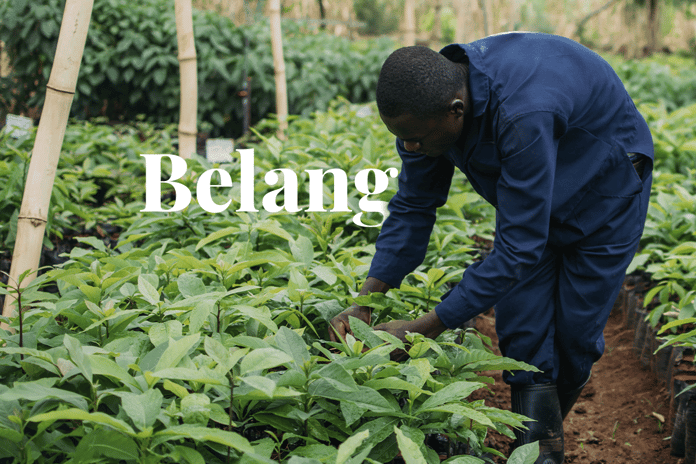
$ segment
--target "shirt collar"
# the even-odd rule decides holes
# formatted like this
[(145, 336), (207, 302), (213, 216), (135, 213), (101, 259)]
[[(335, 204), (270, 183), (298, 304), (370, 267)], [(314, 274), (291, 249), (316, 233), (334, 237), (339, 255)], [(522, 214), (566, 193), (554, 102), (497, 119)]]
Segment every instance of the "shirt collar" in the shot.
[(468, 44), (451, 44), (441, 49), (440, 53), (451, 61), (458, 62), (469, 62), (469, 88), (473, 117), (479, 117), (485, 112), (489, 99), (489, 83), (488, 76), (484, 73), (483, 66), (475, 48)]

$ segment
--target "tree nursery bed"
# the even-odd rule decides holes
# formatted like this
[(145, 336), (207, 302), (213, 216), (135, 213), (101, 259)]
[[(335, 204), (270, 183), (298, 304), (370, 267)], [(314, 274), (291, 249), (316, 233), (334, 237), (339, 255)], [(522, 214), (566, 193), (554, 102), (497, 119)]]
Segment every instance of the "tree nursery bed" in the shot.
[[(684, 458), (671, 455), (671, 437), (675, 426), (669, 422), (675, 414), (672, 396), (665, 380), (643, 365), (634, 350), (635, 330), (627, 324), (623, 303), (619, 301), (612, 312), (604, 332), (606, 343), (604, 356), (595, 364), (590, 381), (564, 423), (566, 463), (609, 464), (639, 463), (680, 464), (687, 462)], [(501, 371), (481, 373), (495, 378), (495, 384), (480, 396), (488, 404), (505, 409), (510, 409), (510, 388), (502, 380)], [(476, 319), (476, 329), (490, 338), (496, 344), (494, 309)], [(491, 433), (488, 445), (507, 454), (512, 443), (510, 438)]]

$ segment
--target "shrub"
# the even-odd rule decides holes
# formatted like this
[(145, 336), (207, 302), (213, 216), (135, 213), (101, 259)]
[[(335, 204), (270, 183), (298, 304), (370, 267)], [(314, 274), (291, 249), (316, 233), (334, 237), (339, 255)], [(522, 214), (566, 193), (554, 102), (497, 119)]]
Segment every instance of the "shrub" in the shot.
[[(176, 34), (173, 3), (159, 0), (128, 1), (124, 0), (96, 0), (71, 115), (82, 119), (100, 115), (113, 120), (133, 120), (142, 113), (152, 122), (169, 123), (177, 121), (180, 95)], [(238, 95), (246, 68), (251, 79), (252, 123), (259, 120), (275, 110), (275, 88), (269, 29), (267, 21), (237, 28), (229, 19), (212, 12), (194, 10), (194, 29), (198, 61), (199, 96), (198, 123), (212, 124), (212, 135), (236, 136), (240, 134), (243, 117), (242, 100)], [(371, 41), (368, 45), (352, 44), (346, 39), (323, 34), (306, 34), (295, 23), (284, 22), (285, 46), (290, 113), (305, 115), (326, 108), (329, 101), (338, 95), (360, 102), (372, 100), (379, 67), (394, 46), (389, 40)], [(64, 0), (17, 1), (0, 3), (0, 40), (5, 42), (14, 73), (3, 80), (0, 101), (6, 110), (14, 105), (14, 112), (42, 105), (59, 32)]]
[(388, 34), (395, 31), (398, 26), (400, 16), (400, 11), (399, 6), (394, 6), (384, 0), (354, 0), (353, 5), (356, 16), (359, 21), (365, 22), (364, 31), (368, 34), (375, 35)]

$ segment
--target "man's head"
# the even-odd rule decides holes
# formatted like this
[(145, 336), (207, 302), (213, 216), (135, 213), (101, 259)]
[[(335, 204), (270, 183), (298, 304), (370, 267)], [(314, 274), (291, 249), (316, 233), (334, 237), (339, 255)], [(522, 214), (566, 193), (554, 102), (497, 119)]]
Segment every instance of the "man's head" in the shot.
[(413, 46), (401, 48), (392, 53), (385, 62), (380, 73), (377, 88), (377, 104), (382, 119), (391, 132), (403, 140), (406, 150), (427, 154), (429, 156), (439, 156), (452, 146), (462, 132), (465, 114), (469, 112), (468, 81), (468, 72), (467, 67), (449, 60), (440, 54), (426, 47)]

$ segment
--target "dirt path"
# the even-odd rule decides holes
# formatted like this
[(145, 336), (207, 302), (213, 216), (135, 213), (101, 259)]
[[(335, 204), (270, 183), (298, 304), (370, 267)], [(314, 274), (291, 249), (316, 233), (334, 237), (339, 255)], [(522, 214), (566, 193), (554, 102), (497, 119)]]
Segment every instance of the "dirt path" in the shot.
[[(667, 388), (651, 371), (643, 368), (638, 358), (632, 351), (633, 331), (623, 326), (623, 315), (613, 313), (605, 330), (606, 347), (604, 357), (595, 365), (590, 382), (564, 423), (565, 435), (566, 463), (609, 464), (637, 463), (654, 464), (681, 464), (683, 460), (670, 455), (670, 441), (671, 427), (666, 424), (669, 418), (670, 398)], [(492, 393), (485, 396), (487, 404), (501, 408), (510, 408), (509, 387), (503, 383), (501, 373), (489, 373), (497, 380)], [(494, 329), (494, 317), (492, 312), (480, 317), (477, 321), (477, 329), (497, 342)], [(491, 447), (509, 453), (511, 440), (498, 434), (489, 437)]]

